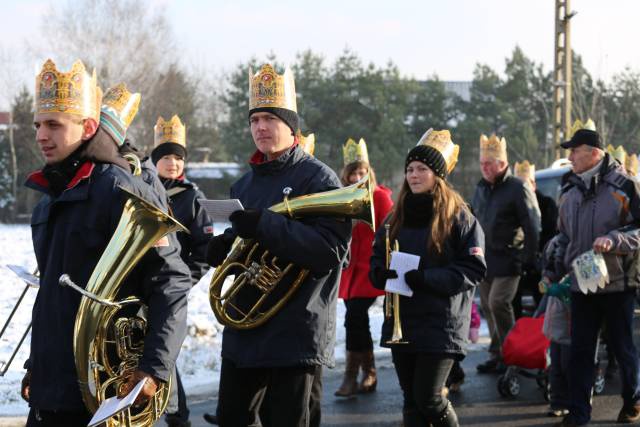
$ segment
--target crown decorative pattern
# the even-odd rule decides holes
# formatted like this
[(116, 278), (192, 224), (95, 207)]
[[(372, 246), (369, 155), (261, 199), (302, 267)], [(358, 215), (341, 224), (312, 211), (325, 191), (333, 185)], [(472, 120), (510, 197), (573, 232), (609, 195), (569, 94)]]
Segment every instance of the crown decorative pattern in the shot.
[(154, 148), (164, 143), (175, 143), (181, 145), (186, 148), (186, 128), (183, 124), (178, 116), (174, 115), (169, 121), (165, 121), (163, 117), (159, 117), (154, 128)]
[(357, 161), (361, 161), (369, 163), (368, 151), (365, 139), (361, 138), (357, 144), (352, 138), (349, 138), (343, 147), (343, 158), (345, 166), (349, 164)]
[(587, 129), (585, 130), (597, 131), (596, 126), (593, 120), (589, 118), (586, 122), (583, 123), (580, 119), (576, 119), (573, 124), (570, 131), (571, 135), (569, 136), (573, 137), (578, 130)]
[(105, 92), (103, 99), (102, 109), (103, 111), (107, 110), (115, 114), (120, 120), (125, 128), (128, 128), (137, 114), (141, 98), (140, 93), (135, 93), (133, 94), (127, 90), (125, 83), (120, 83)]
[(500, 160), (507, 161), (507, 157), (506, 140), (504, 137), (500, 138), (494, 133), (488, 138), (483, 133), (480, 137), (480, 153), (481, 157)]
[(249, 106), (249, 110), (268, 107), (275, 108), (281, 108), (297, 112), (296, 96), (294, 79), (291, 70), (287, 67), (282, 75), (277, 74), (274, 69), (270, 64), (264, 64), (257, 73), (253, 74), (251, 68), (249, 71), (249, 89), (250, 95)]
[(514, 175), (524, 180), (528, 179), (535, 180), (535, 165), (530, 163), (527, 159), (520, 163), (515, 161), (514, 170)]
[(638, 158), (636, 154), (632, 154), (627, 156), (625, 167), (627, 171), (630, 176), (634, 177), (638, 174), (639, 162)]
[(102, 96), (102, 92), (98, 86), (95, 69), (91, 75), (87, 71), (82, 61), (78, 60), (74, 62), (69, 72), (62, 72), (57, 69), (55, 63), (49, 58), (44, 64), (40, 73), (36, 76), (35, 107), (36, 114), (57, 112), (76, 115), (86, 118), (92, 118), (98, 121)]
[(453, 143), (450, 132), (449, 130), (434, 130), (430, 128), (425, 132), (416, 145), (422, 145), (429, 146), (437, 150), (443, 157), (447, 166), (447, 174), (453, 170), (458, 161), (459, 149), (459, 145)]
[(614, 148), (614, 146), (610, 144), (609, 144), (606, 149), (607, 152), (622, 165), (626, 167), (627, 157), (627, 153), (623, 146), (619, 144), (619, 146)]
[(298, 143), (305, 152), (310, 155), (314, 156), (315, 146), (315, 135), (312, 133), (308, 134), (305, 138), (299, 130), (296, 135), (298, 140)]

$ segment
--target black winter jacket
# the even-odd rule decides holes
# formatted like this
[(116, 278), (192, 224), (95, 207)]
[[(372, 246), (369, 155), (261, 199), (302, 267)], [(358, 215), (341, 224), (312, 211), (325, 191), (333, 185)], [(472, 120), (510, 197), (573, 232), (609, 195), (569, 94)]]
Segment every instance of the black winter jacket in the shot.
[[(27, 365), (31, 371), (30, 406), (38, 409), (56, 411), (78, 411), (84, 408), (78, 386), (73, 349), (74, 324), (81, 297), (75, 290), (59, 286), (58, 279), (65, 272), (74, 282), (84, 287), (110, 239), (121, 217), (124, 200), (121, 186), (166, 210), (166, 203), (146, 183), (116, 165), (85, 162), (65, 191), (57, 196), (49, 191), (46, 179), (38, 172), (31, 175), (25, 185), (45, 193), (32, 214), (32, 235), (40, 276), (40, 287), (33, 309), (32, 317), (31, 354)], [(188, 269), (179, 256), (179, 243), (172, 232), (168, 245), (151, 248), (123, 283), (120, 296), (137, 295), (149, 306), (147, 317), (148, 327), (144, 343), (144, 351), (138, 368), (166, 382), (170, 376), (186, 332), (187, 296), (190, 286)]]
[(213, 223), (197, 199), (206, 199), (195, 183), (185, 180), (173, 180), (160, 178), (167, 192), (172, 215), (188, 229), (190, 233), (178, 232), (177, 235), (181, 248), (180, 256), (189, 267), (191, 273), (192, 285), (196, 285), (202, 277), (209, 270), (209, 266), (206, 262), (206, 254), (207, 244), (213, 234)]
[[(266, 162), (252, 162), (250, 171), (231, 187), (231, 197), (240, 199), (245, 208), (263, 209), (258, 225), (256, 241), (282, 262), (291, 262), (310, 271), (298, 290), (277, 314), (262, 326), (249, 330), (224, 329), (222, 356), (230, 359), (240, 368), (323, 365), (332, 366), (335, 330), (337, 287), (340, 276), (340, 267), (346, 255), (351, 232), (351, 221), (325, 217), (313, 217), (297, 220), (289, 219), (286, 215), (272, 212), (266, 209), (283, 200), (283, 189), (289, 186), (292, 190), (289, 198), (340, 188), (340, 181), (333, 171), (317, 159), (307, 154), (297, 144), (279, 158)], [(280, 285), (285, 290), (293, 277), (289, 274)], [(233, 236), (234, 230), (228, 229), (225, 233)], [(256, 153), (253, 158), (261, 158), (260, 153)]]
[(532, 190), (519, 179), (511, 175), (510, 168), (493, 186), (487, 180), (481, 179), (476, 188), (472, 204), (474, 212), (485, 234), (487, 271), (486, 275), (489, 280), (498, 277), (521, 275), (522, 270), (522, 263), (535, 266), (541, 225), (540, 212), (535, 195)]
[[(466, 354), (466, 346), (469, 331), (472, 301), (475, 288), (484, 277), (486, 270), (484, 255), (484, 234), (476, 218), (469, 214), (462, 213), (455, 221), (451, 235), (445, 244), (443, 254), (439, 257), (434, 257), (427, 253), (427, 243), (430, 233), (428, 225), (417, 228), (402, 226), (397, 237), (400, 251), (420, 256), (419, 270), (423, 272), (426, 286), (415, 291), (412, 297), (400, 296), (400, 314), (403, 336), (408, 343), (393, 346), (394, 350), (412, 352), (421, 352), (453, 355), (460, 358)], [(381, 226), (376, 233), (371, 261), (371, 275), (373, 282), (377, 271), (384, 269), (386, 260), (385, 229)], [(393, 326), (393, 318), (384, 320), (380, 345), (384, 347), (393, 347), (386, 343), (392, 336)]]

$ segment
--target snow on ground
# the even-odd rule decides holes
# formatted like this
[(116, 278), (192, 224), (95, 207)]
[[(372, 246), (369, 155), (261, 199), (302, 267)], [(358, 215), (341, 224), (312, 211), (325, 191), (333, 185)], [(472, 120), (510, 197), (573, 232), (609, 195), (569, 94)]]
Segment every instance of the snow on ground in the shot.
[[(189, 297), (188, 322), (188, 335), (183, 344), (178, 361), (178, 366), (188, 394), (190, 390), (206, 388), (216, 390), (219, 379), (222, 327), (215, 318), (209, 305), (208, 288), (212, 270), (191, 291)], [(0, 225), (0, 323), (4, 324), (24, 288), (23, 282), (4, 266), (8, 264), (15, 264), (23, 266), (32, 271), (36, 268), (36, 263), (32, 247), (30, 229), (28, 225)], [(26, 415), (28, 411), (27, 405), (20, 397), (20, 383), (24, 374), (23, 363), (28, 358), (30, 337), (28, 336), (5, 376), (0, 378), (0, 416), (15, 415)], [(0, 362), (7, 361), (15, 346), (30, 322), (31, 310), (36, 294), (35, 289), (30, 289), (4, 335), (0, 340)], [(338, 363), (345, 359), (344, 304), (339, 300), (337, 310), (337, 332), (335, 354)], [(370, 311), (371, 327), (374, 343), (379, 342), (383, 315), (382, 301), (380, 297)], [(472, 350), (486, 346), (486, 327), (483, 321), (482, 339), (480, 343), (471, 345)], [(388, 354), (389, 350), (376, 346), (376, 355)]]

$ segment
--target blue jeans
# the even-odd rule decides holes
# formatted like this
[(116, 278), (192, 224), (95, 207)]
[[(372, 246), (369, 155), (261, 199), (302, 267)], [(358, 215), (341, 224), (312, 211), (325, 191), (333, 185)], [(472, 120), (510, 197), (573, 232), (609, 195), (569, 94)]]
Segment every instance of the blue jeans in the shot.
[(622, 388), (621, 394), (625, 406), (633, 405), (640, 400), (638, 356), (633, 340), (633, 313), (635, 301), (633, 290), (617, 293), (584, 295), (573, 291), (571, 297), (572, 314), (571, 337), (571, 353), (569, 370), (570, 412), (577, 424), (587, 423), (591, 417), (590, 398), (594, 380), (595, 366), (595, 354), (599, 332), (604, 319), (608, 324), (610, 344), (618, 358)]

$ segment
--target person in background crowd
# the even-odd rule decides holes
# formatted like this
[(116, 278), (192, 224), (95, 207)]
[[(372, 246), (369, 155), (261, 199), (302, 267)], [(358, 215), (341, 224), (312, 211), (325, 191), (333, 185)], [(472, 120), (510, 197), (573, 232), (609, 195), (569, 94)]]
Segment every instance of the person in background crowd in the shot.
[(473, 198), (472, 206), (486, 236), (486, 250), (487, 274), (480, 286), (481, 307), (488, 324), (491, 337), (488, 360), (478, 365), (477, 370), (481, 373), (503, 372), (505, 368), (501, 356), (502, 343), (515, 321), (512, 302), (516, 294), (522, 271), (534, 271), (540, 231), (540, 213), (537, 201), (531, 188), (512, 175), (508, 165), (506, 140), (493, 135), (489, 138), (482, 134), (480, 141), (480, 165), (482, 177), (477, 186)]
[[(455, 360), (460, 360), (465, 356), (470, 324), (471, 306), (475, 288), (487, 272), (484, 257), (484, 235), (482, 229), (465, 202), (446, 180), (447, 175), (452, 171), (457, 161), (459, 147), (453, 143), (448, 130), (437, 131), (429, 130), (423, 136), (416, 147), (409, 152), (405, 161), (405, 179), (387, 223), (390, 225), (390, 243), (398, 240), (400, 251), (420, 256), (418, 269), (407, 271), (403, 278), (413, 293), (412, 297), (399, 296), (399, 308), (404, 344), (392, 344), (388, 342), (392, 336), (394, 318), (385, 319), (382, 329), (381, 346), (391, 347), (393, 361), (403, 393), (403, 427), (421, 427), (431, 425), (435, 427), (459, 426), (455, 410), (442, 392), (450, 370)], [(371, 262), (370, 278), (376, 288), (383, 290), (388, 279), (397, 277), (397, 271), (389, 269), (386, 262), (387, 256), (386, 231), (383, 226), (376, 232)]]
[[(369, 263), (371, 255), (374, 232), (368, 224), (357, 222), (353, 228), (348, 265), (342, 272), (339, 293), (339, 298), (343, 299), (346, 309), (344, 326), (346, 330), (346, 363), (343, 381), (335, 395), (344, 397), (359, 393), (375, 392), (377, 381), (372, 339), (369, 322), (368, 310), (378, 296), (383, 295), (383, 291), (373, 288), (369, 278)], [(341, 181), (344, 186), (354, 184), (362, 179), (368, 174), (374, 192), (373, 196), (375, 217), (374, 224), (377, 230), (388, 214), (393, 204), (390, 190), (382, 185), (377, 185), (374, 170), (370, 165), (365, 140), (361, 139), (357, 144), (353, 139), (349, 139), (343, 148), (344, 166), (341, 175)], [(360, 368), (363, 376), (358, 384), (357, 378)]]

